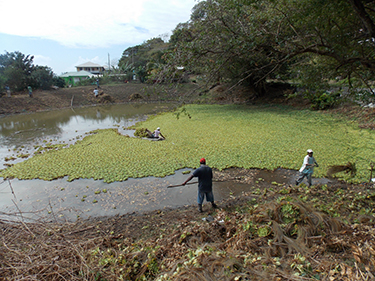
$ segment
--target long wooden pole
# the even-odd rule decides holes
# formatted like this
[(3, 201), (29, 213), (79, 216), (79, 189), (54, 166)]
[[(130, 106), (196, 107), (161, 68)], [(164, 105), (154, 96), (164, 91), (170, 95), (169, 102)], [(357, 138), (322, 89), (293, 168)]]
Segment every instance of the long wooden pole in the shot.
[[(175, 187), (184, 186), (181, 184), (177, 185), (171, 185), (166, 188), (171, 188)], [(186, 183), (186, 185), (195, 184), (199, 183), (197, 182), (188, 182), (190, 183)]]

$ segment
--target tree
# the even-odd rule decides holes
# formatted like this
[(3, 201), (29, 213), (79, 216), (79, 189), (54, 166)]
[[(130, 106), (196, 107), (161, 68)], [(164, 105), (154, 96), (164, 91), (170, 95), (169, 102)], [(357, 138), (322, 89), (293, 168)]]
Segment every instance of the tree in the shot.
[[(271, 65), (271, 61), (279, 56), (276, 52), (272, 58), (270, 55), (271, 44), (269, 36), (257, 37), (257, 21), (268, 22), (268, 14), (260, 14), (258, 10), (255, 14), (255, 8), (253, 3), (246, 5), (245, 1), (220, 1), (211, 1), (201, 2), (194, 8), (189, 27), (190, 34), (186, 31), (183, 33), (190, 35), (184, 37), (185, 40), (179, 41), (174, 50), (168, 57), (169, 62), (174, 65), (174, 69), (178, 66), (183, 66), (190, 71), (208, 74), (208, 82), (216, 83), (220, 81), (229, 81), (234, 84), (241, 83), (256, 88), (261, 91), (263, 82), (267, 73), (271, 72), (274, 66)], [(177, 30), (180, 34), (182, 30)]]
[(30, 85), (32, 88), (50, 89), (53, 84), (59, 87), (64, 87), (65, 83), (62, 78), (56, 77), (52, 71), (52, 69), (46, 66), (33, 65), (33, 56), (29, 55), (25, 55), (20, 52), (11, 52), (13, 53), (6, 52), (6, 54), (0, 56), (0, 86), (2, 89), (7, 85), (14, 91), (21, 91), (25, 89)]
[(51, 68), (44, 66), (35, 66), (33, 72), (31, 73), (31, 77), (33, 81), (33, 83), (36, 87), (41, 89), (46, 90), (50, 89), (53, 84), (54, 80), (54, 76)]
[(6, 52), (6, 54), (0, 56), (0, 74), (3, 78), (2, 80), (5, 85), (1, 85), (1, 89), (6, 85), (8, 85), (15, 91), (19, 91), (25, 89), (29, 85), (34, 87), (36, 86), (32, 78), (31, 79), (31, 74), (34, 69), (33, 60), (34, 57), (29, 55), (25, 56), (25, 55), (19, 52), (11, 52), (13, 53)]
[(54, 75), (53, 78), (53, 85), (58, 87), (60, 88), (64, 88), (66, 85), (66, 83), (64, 79), (58, 76)]
[(190, 21), (175, 31), (171, 38), (175, 47), (168, 55), (168, 61), (171, 67), (179, 65), (191, 70), (207, 73), (210, 82), (225, 81), (235, 84), (244, 84), (255, 88), (261, 93), (267, 78), (296, 78), (317, 84), (334, 78), (347, 79), (352, 87), (366, 86), (373, 76), (375, 68), (375, 38), (374, 33), (375, 1), (345, 0), (226, 0), (200, 1), (194, 9)]
[(154, 68), (160, 64), (165, 64), (163, 56), (168, 46), (161, 38), (155, 38), (148, 40), (142, 44), (132, 47), (127, 48), (124, 52), (118, 64), (120, 69), (127, 69), (131, 68), (134, 72), (139, 78), (141, 82), (146, 82), (147, 78), (151, 73)]

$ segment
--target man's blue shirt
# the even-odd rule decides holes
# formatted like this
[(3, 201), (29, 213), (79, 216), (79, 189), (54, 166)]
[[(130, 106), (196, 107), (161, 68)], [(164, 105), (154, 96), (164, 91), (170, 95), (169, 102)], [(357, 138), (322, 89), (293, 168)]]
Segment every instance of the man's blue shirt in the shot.
[(198, 188), (199, 192), (211, 192), (212, 190), (212, 181), (213, 175), (212, 170), (209, 166), (205, 165), (202, 164), (199, 168), (194, 171), (193, 174), (194, 177), (198, 177)]

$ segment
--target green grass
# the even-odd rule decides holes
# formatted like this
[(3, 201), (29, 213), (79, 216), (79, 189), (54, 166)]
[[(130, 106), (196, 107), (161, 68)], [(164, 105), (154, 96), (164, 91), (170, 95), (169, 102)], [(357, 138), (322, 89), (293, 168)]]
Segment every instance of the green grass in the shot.
[(357, 174), (353, 179), (345, 174), (338, 174), (350, 182), (369, 181), (369, 163), (375, 160), (375, 132), (358, 128), (357, 124), (317, 112), (272, 106), (256, 107), (233, 105), (189, 105), (184, 108), (191, 118), (182, 111), (177, 117), (177, 112), (165, 113), (138, 124), (134, 127), (146, 127), (153, 131), (158, 126), (167, 140), (158, 142), (122, 136), (112, 129), (99, 130), (70, 147), (46, 152), (1, 171), (0, 176), (27, 179), (37, 178), (47, 180), (68, 176), (70, 180), (81, 178), (102, 179), (107, 182), (122, 181), (131, 178), (151, 176), (161, 177), (172, 174), (177, 170), (185, 167), (196, 168), (199, 164), (199, 159), (205, 157), (209, 165), (220, 170), (230, 167), (274, 169), (280, 167), (298, 170), (309, 147), (313, 149), (315, 158), (321, 167), (315, 169), (314, 176), (324, 177), (329, 165), (342, 165), (348, 162), (356, 162)]

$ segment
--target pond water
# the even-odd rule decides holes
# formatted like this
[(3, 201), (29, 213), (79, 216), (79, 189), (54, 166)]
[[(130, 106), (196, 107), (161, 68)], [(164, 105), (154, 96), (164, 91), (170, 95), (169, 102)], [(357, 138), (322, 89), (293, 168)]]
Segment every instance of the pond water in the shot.
[[(7, 217), (19, 217), (21, 213), (25, 219), (64, 219), (73, 220), (78, 217), (85, 218), (92, 216), (99, 216), (120, 214), (196, 204), (196, 198), (197, 188), (196, 184), (183, 187), (166, 188), (170, 185), (180, 184), (186, 179), (188, 175), (181, 173), (187, 169), (179, 171), (174, 175), (163, 178), (150, 177), (141, 179), (129, 179), (123, 182), (116, 182), (109, 184), (99, 180), (83, 179), (68, 182), (66, 178), (51, 181), (33, 180), (0, 180), (0, 215)], [(124, 104), (116, 105), (91, 107), (17, 115), (0, 118), (0, 163), (1, 167), (8, 163), (12, 164), (26, 160), (16, 156), (23, 155), (33, 155), (38, 145), (63, 143), (73, 144), (76, 140), (82, 138), (89, 132), (96, 129), (117, 128), (121, 134), (132, 136), (134, 131), (125, 129), (139, 121), (145, 120), (148, 116), (175, 108), (174, 104), (140, 104), (134, 105)], [(236, 183), (229, 184), (214, 183), (216, 200), (227, 198), (229, 194), (238, 193), (249, 187)], [(12, 157), (17, 159), (5, 161)]]
[[(85, 218), (138, 212), (196, 204), (197, 184), (190, 184), (183, 187), (168, 188), (168, 186), (181, 184), (189, 176), (183, 173), (190, 169), (177, 170), (174, 175), (161, 178), (152, 177), (137, 179), (129, 179), (123, 182), (105, 183), (101, 180), (81, 179), (70, 182), (65, 178), (52, 181), (32, 180), (5, 180), (0, 178), (0, 218), (9, 219), (18, 219), (22, 218), (26, 220), (40, 219), (45, 220), (74, 220), (78, 218)], [(126, 128), (159, 112), (172, 110), (177, 105), (169, 104), (142, 104), (134, 105), (124, 104), (63, 110), (11, 116), (0, 118), (0, 166), (9, 163), (13, 164), (26, 159), (16, 156), (22, 154), (33, 154), (36, 145), (65, 143), (72, 144), (78, 139), (83, 138), (88, 132), (98, 129), (117, 128), (120, 133), (132, 136), (134, 131)], [(215, 201), (238, 196), (252, 188), (253, 184), (243, 184), (232, 181), (225, 182), (213, 182)], [(254, 180), (260, 177), (265, 179), (265, 185), (275, 181), (279, 183), (293, 183), (295, 171), (290, 171), (290, 175), (285, 176), (285, 171), (265, 171), (259, 170)], [(4, 159), (12, 157), (17, 159), (10, 161)]]
[[(132, 136), (134, 130), (126, 130), (125, 128), (135, 124), (136, 122), (144, 120), (149, 116), (159, 112), (171, 110), (177, 106), (173, 104), (124, 104), (120, 105), (98, 106), (73, 109), (69, 109), (54, 111), (42, 112), (31, 114), (22, 114), (0, 118), (0, 168), (6, 163), (5, 157), (15, 157), (20, 154), (32, 154), (35, 150), (35, 145), (42, 145), (48, 142), (55, 143), (74, 143), (77, 138), (84, 137), (86, 133), (96, 129), (117, 128), (120, 133)], [(10, 163), (15, 163), (23, 160), (21, 157)]]

